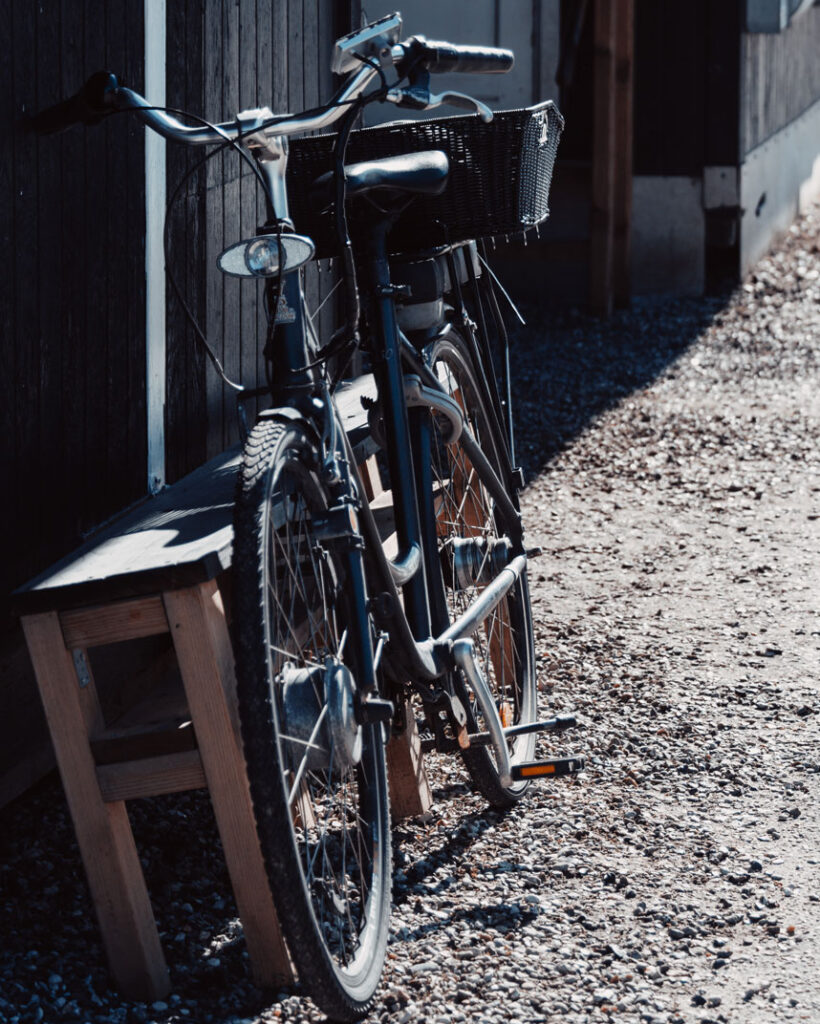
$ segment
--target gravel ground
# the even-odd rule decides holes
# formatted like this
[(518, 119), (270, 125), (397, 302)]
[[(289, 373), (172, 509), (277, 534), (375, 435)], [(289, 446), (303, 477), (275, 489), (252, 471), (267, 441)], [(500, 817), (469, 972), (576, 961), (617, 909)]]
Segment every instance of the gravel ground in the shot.
[[(577, 314), (549, 318), (534, 312), (529, 332), (515, 340), (520, 445), (531, 482), (523, 499), (531, 540), (545, 549), (531, 571), (543, 710), (578, 709), (583, 725), (562, 741), (588, 756), (588, 770), (577, 779), (535, 787), (515, 812), (502, 817), (469, 792), (457, 764), (430, 758), (436, 798), (433, 814), (395, 827), (394, 916), (386, 977), (372, 1021), (580, 1022), (602, 1020), (684, 1022), (820, 1021), (820, 823), (818, 545), (820, 510), (820, 210), (815, 209), (731, 296), (639, 305), (604, 324)], [(314, 1021), (322, 1018), (298, 993), (263, 994), (253, 987), (207, 799), (200, 793), (136, 802), (129, 806), (172, 971), (173, 996), (152, 1005), (125, 1003), (111, 990), (59, 784), (53, 780), (0, 813), (1, 1021)]]

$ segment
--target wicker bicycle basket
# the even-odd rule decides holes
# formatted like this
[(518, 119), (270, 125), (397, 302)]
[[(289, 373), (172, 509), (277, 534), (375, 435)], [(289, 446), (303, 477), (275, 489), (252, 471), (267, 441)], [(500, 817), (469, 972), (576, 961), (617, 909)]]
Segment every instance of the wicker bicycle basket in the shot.
[[(392, 230), (388, 242), (391, 252), (416, 251), (471, 239), (514, 235), (538, 225), (549, 215), (548, 196), (558, 144), (565, 121), (551, 100), (528, 108), (498, 112), (488, 125), (475, 114), (416, 121), (397, 121), (351, 133), (345, 160), (350, 163), (427, 150), (442, 150), (451, 162), (447, 186), (440, 196), (415, 196)], [(291, 142), (288, 170), (290, 209), (296, 230), (313, 238), (319, 258), (335, 256), (337, 249), (332, 210), (319, 210), (309, 197), (313, 181), (332, 167), (335, 134), (298, 139)], [(354, 243), (368, 219), (365, 202), (354, 203), (348, 217)]]

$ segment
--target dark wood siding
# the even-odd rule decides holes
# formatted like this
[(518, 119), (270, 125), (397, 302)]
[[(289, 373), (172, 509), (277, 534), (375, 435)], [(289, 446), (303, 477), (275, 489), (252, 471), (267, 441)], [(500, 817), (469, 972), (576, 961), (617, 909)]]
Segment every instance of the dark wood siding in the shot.
[(638, 0), (636, 5), (635, 130), (634, 173), (640, 175), (700, 175), (704, 160), (704, 122), (707, 9), (707, 0), (693, 0), (689, 3), (658, 3), (654, 0)]
[[(0, 161), (0, 255), (7, 270), (0, 281), (0, 342), (3, 368), (1, 409), (4, 536), (11, 540), (2, 571), (3, 630), (8, 627), (7, 592), (76, 545), (82, 535), (144, 494), (146, 480), (144, 174), (143, 128), (126, 116), (113, 117), (97, 128), (76, 127), (60, 135), (38, 138), (25, 131), (25, 117), (73, 93), (92, 72), (109, 67), (137, 89), (143, 88), (143, 4), (120, 0), (0, 0), (0, 20), (10, 57), (0, 65), (0, 108), (4, 130)], [(329, 61), (332, 40), (350, 24), (350, 4), (323, 0), (177, 0), (167, 5), (168, 103), (214, 119), (228, 119), (240, 109), (266, 103), (281, 111), (315, 103), (333, 92)], [(171, 257), (181, 286), (232, 376), (252, 385), (261, 379), (262, 328), (255, 285), (224, 280), (214, 268), (214, 258), (224, 245), (254, 231), (263, 209), (255, 182), (234, 153), (225, 153), (194, 173), (171, 215)], [(167, 477), (172, 480), (236, 440), (235, 403), (204, 359), (191, 327), (168, 289)], [(167, 152), (169, 193), (202, 153), (169, 144)], [(329, 275), (312, 272), (307, 287), (314, 304), (327, 294)]]
[(736, 165), (739, 153), (739, 117), (740, 4), (732, 0), (719, 3), (697, 0), (684, 4), (636, 0), (635, 174), (700, 176), (705, 165)]
[[(309, 108), (331, 97), (334, 87), (329, 67), (332, 41), (350, 25), (349, 5), (328, 0), (189, 0), (169, 6), (168, 39), (169, 56), (168, 101), (212, 120), (228, 120), (239, 110), (264, 105), (279, 112)], [(235, 152), (228, 151), (205, 164), (189, 181), (184, 198), (172, 213), (174, 248), (171, 262), (189, 301), (230, 378), (251, 386), (264, 383), (261, 285), (223, 277), (215, 267), (216, 256), (227, 245), (253, 234), (265, 215), (261, 194), (252, 172)], [(177, 300), (168, 292), (167, 479), (174, 480), (238, 439), (235, 398), (202, 354)], [(168, 145), (168, 193), (200, 153), (190, 154)], [(307, 299), (314, 309), (328, 293), (330, 275), (312, 267), (307, 276)], [(329, 326), (329, 309), (321, 317), (323, 329)]]
[(820, 98), (820, 7), (813, 7), (796, 19), (782, 32), (775, 34), (744, 34), (742, 45), (741, 84), (741, 130), (742, 152), (744, 156), (801, 114)]
[[(75, 92), (91, 72), (108, 67), (139, 91), (144, 85), (143, 3), (139, 0), (0, 0), (0, 28), (7, 43), (7, 58), (0, 63), (0, 191), (0, 258), (5, 271), (0, 277), (0, 419), (3, 491), (2, 524), (6, 550), (0, 585), (0, 804), (37, 779), (51, 763), (40, 710), (21, 637), (8, 614), (8, 592), (78, 545), (83, 535), (146, 493), (144, 130), (126, 115), (113, 117), (100, 126), (39, 139), (25, 132), (25, 117)], [(356, 4), (327, 0), (167, 0), (167, 102), (213, 119), (230, 119), (239, 109), (265, 103), (281, 110), (331, 96), (328, 62), (332, 40), (350, 26)], [(255, 229), (260, 208), (255, 186), (230, 153), (212, 161), (192, 177), (171, 220), (171, 257), (182, 287), (230, 372), (252, 385), (260, 376), (261, 325), (256, 304), (242, 302), (254, 288), (225, 281), (212, 267), (218, 250)], [(167, 478), (172, 480), (236, 440), (235, 407), (206, 363), (177, 304), (168, 296)], [(168, 145), (168, 195), (187, 168), (202, 155)], [(310, 280), (310, 295), (322, 297), (328, 274)]]
[(90, 0), (1, 0), (0, 21), (8, 52), (0, 70), (0, 103), (2, 111), (0, 254), (4, 268), (0, 296), (3, 393), (0, 408), (3, 456), (5, 556), (1, 573), (4, 610), (7, 591), (72, 547), (87, 530), (133, 501), (145, 488), (144, 297), (144, 213), (142, 128), (120, 116), (93, 130), (75, 128), (65, 134), (38, 139), (25, 131), (25, 117), (75, 91), (92, 71), (111, 66), (139, 89), (143, 75), (142, 6), (118, 0), (101, 5)]

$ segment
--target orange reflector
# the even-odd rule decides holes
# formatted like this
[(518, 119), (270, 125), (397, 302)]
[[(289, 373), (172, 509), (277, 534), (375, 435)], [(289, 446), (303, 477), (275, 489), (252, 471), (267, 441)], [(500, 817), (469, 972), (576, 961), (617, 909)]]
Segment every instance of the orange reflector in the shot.
[(522, 777), (534, 777), (552, 774), (555, 773), (556, 768), (554, 764), (549, 764), (545, 765), (540, 765), (523, 767), (519, 770)]
[(512, 719), (512, 709), (510, 703), (507, 701), (502, 701), (499, 710), (499, 715), (501, 722), (503, 728), (508, 728), (513, 724)]

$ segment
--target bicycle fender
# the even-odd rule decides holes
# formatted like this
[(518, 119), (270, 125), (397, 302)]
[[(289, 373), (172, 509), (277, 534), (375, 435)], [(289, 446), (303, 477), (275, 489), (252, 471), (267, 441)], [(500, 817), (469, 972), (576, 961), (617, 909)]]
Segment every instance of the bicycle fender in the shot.
[(315, 436), (317, 441), (321, 441), (321, 429), (312, 417), (306, 415), (297, 408), (286, 406), (269, 408), (260, 412), (257, 418), (261, 420), (272, 420), (286, 424), (291, 423), (298, 423), (309, 428)]

